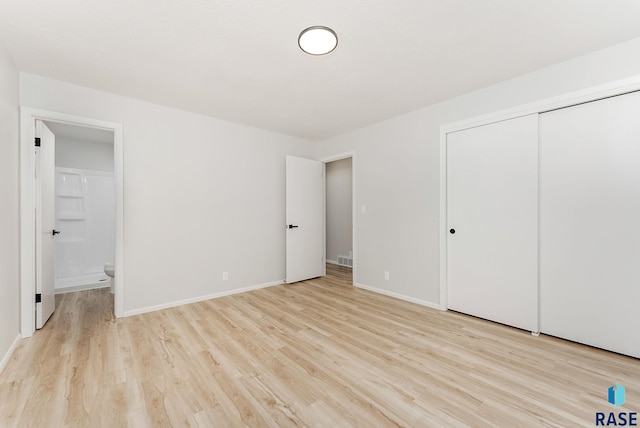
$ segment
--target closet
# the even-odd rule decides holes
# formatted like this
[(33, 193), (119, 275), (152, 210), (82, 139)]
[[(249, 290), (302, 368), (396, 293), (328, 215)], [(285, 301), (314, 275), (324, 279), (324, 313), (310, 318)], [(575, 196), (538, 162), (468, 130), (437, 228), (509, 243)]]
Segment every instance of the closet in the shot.
[(538, 180), (538, 123), (537, 114), (477, 127), (449, 134), (447, 141), (447, 162), (448, 240), (447, 250), (448, 270), (448, 308), (458, 311), (532, 331), (538, 330), (537, 306), (538, 286), (537, 272)]
[(540, 209), (540, 286), (541, 332), (625, 354), (640, 357), (640, 93), (636, 92), (558, 110), (540, 115), (541, 188)]
[(640, 358), (640, 340), (637, 332), (640, 327), (640, 122), (640, 93), (634, 92), (581, 104), (446, 133), (446, 266), (447, 308), (535, 332), (540, 332)]

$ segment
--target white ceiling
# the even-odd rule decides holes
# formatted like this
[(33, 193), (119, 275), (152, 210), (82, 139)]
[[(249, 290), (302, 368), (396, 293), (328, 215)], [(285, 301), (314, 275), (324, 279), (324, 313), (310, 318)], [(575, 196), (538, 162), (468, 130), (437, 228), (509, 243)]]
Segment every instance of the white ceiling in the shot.
[(114, 135), (113, 131), (89, 127), (47, 121), (45, 123), (55, 136), (57, 139), (65, 139), (86, 142), (92, 142), (114, 144)]
[[(320, 139), (385, 119), (512, 77), (640, 36), (640, 0), (289, 0), (269, 1), (247, 0), (39, 0), (0, 0), (0, 35), (19, 70), (305, 138)], [(329, 55), (317, 57), (304, 54), (296, 45), (299, 32), (310, 25), (328, 25), (339, 34), (339, 47)]]

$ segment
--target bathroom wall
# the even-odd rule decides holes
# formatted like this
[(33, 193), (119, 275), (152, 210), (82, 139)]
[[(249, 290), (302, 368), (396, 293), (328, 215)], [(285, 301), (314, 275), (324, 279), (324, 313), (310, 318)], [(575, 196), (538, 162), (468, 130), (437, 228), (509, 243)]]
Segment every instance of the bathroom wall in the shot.
[(338, 262), (338, 255), (347, 257), (352, 250), (352, 159), (348, 158), (332, 162), (326, 164), (325, 172), (326, 178), (326, 257), (327, 261)]
[(19, 144), (18, 140), (19, 128), (19, 83), (17, 70), (1, 42), (0, 43), (0, 199), (2, 206), (0, 210), (0, 223), (3, 229), (0, 239), (0, 371), (3, 369), (10, 351), (18, 338), (19, 330), (19, 195)]
[(108, 143), (89, 141), (81, 141), (73, 139), (63, 138), (56, 137), (56, 157), (55, 162), (57, 167), (77, 168), (82, 169), (106, 171), (114, 171), (114, 148), (112, 143)]

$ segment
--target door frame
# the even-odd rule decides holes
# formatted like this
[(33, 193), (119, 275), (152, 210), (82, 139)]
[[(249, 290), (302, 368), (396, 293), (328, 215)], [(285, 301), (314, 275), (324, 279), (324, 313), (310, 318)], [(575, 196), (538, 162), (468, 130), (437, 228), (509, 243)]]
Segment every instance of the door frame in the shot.
[(118, 267), (115, 278), (114, 303), (115, 317), (122, 317), (124, 310), (124, 231), (123, 222), (124, 214), (123, 205), (124, 191), (123, 168), (124, 155), (123, 144), (123, 125), (91, 118), (44, 110), (21, 106), (20, 111), (20, 314), (20, 330), (23, 338), (32, 336), (35, 330), (35, 209), (37, 205), (36, 196), (35, 161), (34, 139), (35, 135), (35, 121), (40, 120), (109, 130), (114, 132), (114, 170), (115, 192), (115, 263)]
[[(620, 80), (576, 91), (518, 106), (440, 126), (440, 199), (439, 203), (440, 213), (439, 253), (440, 257), (439, 273), (440, 291), (440, 309), (446, 311), (448, 307), (447, 297), (448, 289), (447, 269), (448, 265), (447, 252), (447, 134), (454, 132), (498, 122), (532, 114), (539, 114), (559, 109), (640, 90), (640, 75)], [(538, 240), (541, 234), (538, 230)], [(537, 277), (540, 278), (540, 270)]]
[[(352, 164), (351, 170), (352, 180), (352, 256), (353, 260), (352, 271), (352, 285), (357, 286), (357, 255), (356, 247), (357, 249), (356, 232), (357, 228), (356, 226), (357, 222), (356, 209), (356, 151), (354, 150), (333, 155), (321, 158), (319, 161), (325, 164), (343, 159), (352, 158)], [(325, 234), (325, 262), (326, 260), (326, 232)], [(326, 214), (325, 216), (325, 232), (326, 230)], [(325, 194), (325, 208), (326, 206), (326, 192)], [(326, 181), (326, 173), (325, 175), (325, 183)]]

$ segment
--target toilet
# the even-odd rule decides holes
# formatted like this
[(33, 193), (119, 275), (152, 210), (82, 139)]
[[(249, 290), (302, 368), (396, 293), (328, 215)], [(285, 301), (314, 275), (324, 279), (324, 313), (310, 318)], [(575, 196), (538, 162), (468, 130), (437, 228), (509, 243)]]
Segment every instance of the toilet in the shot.
[(106, 275), (112, 278), (114, 277), (115, 273), (115, 266), (112, 264), (107, 263), (107, 264), (104, 265), (104, 271)]
[(111, 284), (110, 291), (113, 295), (115, 288), (114, 282), (115, 270), (115, 265), (113, 264), (108, 263), (104, 265), (104, 270), (105, 274), (111, 278)]

